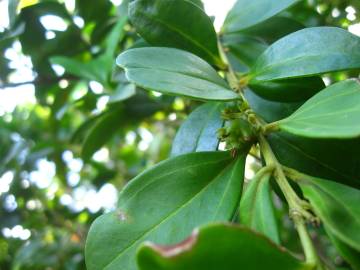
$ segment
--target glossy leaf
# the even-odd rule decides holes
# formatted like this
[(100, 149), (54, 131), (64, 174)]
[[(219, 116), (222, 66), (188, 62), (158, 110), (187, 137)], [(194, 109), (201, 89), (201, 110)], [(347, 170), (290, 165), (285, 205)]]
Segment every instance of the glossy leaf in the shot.
[(94, 222), (89, 233), (85, 250), (87, 267), (90, 270), (105, 269), (123, 269), (132, 270), (136, 269), (135, 253), (141, 243), (148, 240), (163, 244), (173, 244), (187, 237), (195, 227), (213, 221), (226, 221), (232, 218), (239, 202), (242, 187), (245, 162), (245, 154), (241, 154), (235, 161), (228, 152), (199, 152), (179, 156), (162, 162), (151, 169), (138, 176), (127, 185), (120, 195), (118, 209), (114, 212), (103, 215)]
[(224, 46), (228, 52), (236, 57), (240, 62), (250, 68), (256, 61), (259, 56), (266, 50), (267, 46), (264, 42), (262, 42), (257, 39), (252, 37), (248, 37), (237, 33), (233, 34), (228, 34), (223, 36), (222, 42)]
[(227, 33), (237, 32), (245, 29), (260, 23), (272, 17), (291, 6), (300, 0), (279, 0), (275, 1), (271, 0), (256, 0), (252, 1), (242, 0), (238, 0), (228, 14), (224, 22), (223, 31)]
[(301, 102), (286, 102), (272, 101), (264, 98), (258, 95), (249, 89), (245, 89), (244, 94), (252, 109), (261, 117), (268, 122), (274, 122), (286, 118), (299, 108), (303, 103)]
[(319, 77), (306, 77), (304, 78), (299, 78), (280, 80), (264, 82), (256, 84), (250, 84), (249, 87), (252, 90), (257, 94), (265, 98), (273, 101), (288, 102), (296, 102), (303, 101), (308, 99), (317, 93), (325, 87), (323, 80)]
[(269, 181), (272, 173), (266, 173), (257, 176), (253, 179), (249, 183), (243, 196), (240, 203), (240, 208), (239, 213), (240, 223), (252, 229), (265, 235), (271, 239), (278, 244), (280, 243), (279, 233), (276, 221), (273, 204), (271, 196), (270, 184)]
[(279, 39), (285, 36), (301, 29), (305, 28), (305, 26), (297, 21), (291, 18), (280, 16), (275, 16), (277, 17), (272, 17), (265, 21), (261, 23), (240, 32), (243, 34), (259, 38), (264, 41), (270, 44)]
[[(280, 163), (311, 175), (322, 178), (335, 180), (335, 181), (360, 188), (360, 160), (357, 155), (360, 151), (360, 139), (343, 140), (331, 139), (318, 139), (299, 137), (285, 132), (269, 133), (268, 140)], [(245, 90), (244, 94), (252, 109), (267, 122), (274, 122), (284, 118), (290, 115), (303, 104), (299, 102), (291, 103), (286, 103), (270, 101), (260, 97), (250, 90)]]
[(326, 180), (304, 176), (295, 176), (305, 196), (310, 202), (317, 216), (319, 216), (322, 221), (329, 232), (335, 235), (340, 240), (350, 246), (355, 250), (360, 251), (360, 236), (359, 232), (360, 228), (360, 208), (358, 207), (360, 204), (360, 190), (356, 189), (334, 182)]
[(326, 231), (331, 241), (337, 250), (344, 259), (356, 270), (356, 269), (360, 269), (360, 251), (358, 251), (350, 247), (340, 240), (333, 234), (329, 231), (328, 230)]
[(191, 236), (183, 242), (173, 246), (162, 246), (151, 243), (147, 243), (140, 248), (138, 255), (138, 263), (141, 270), (208, 270), (231, 269), (245, 269), (249, 270), (268, 269), (293, 270), (310, 269), (299, 261), (283, 248), (276, 245), (264, 237), (244, 227), (229, 225), (222, 225), (209, 225), (193, 232)]
[(360, 136), (360, 83), (356, 80), (347, 80), (332, 85), (319, 93), (309, 100), (289, 117), (279, 121), (277, 124), (280, 129), (296, 135), (313, 138), (352, 138)]
[(117, 64), (125, 69), (127, 78), (132, 82), (146, 89), (158, 91), (167, 94), (183, 96), (206, 100), (224, 100), (224, 101), (237, 99), (238, 95), (231, 90), (227, 84), (216, 72), (210, 65), (200, 58), (190, 53), (181, 50), (169, 48), (162, 48), (152, 47), (150, 48), (140, 48), (128, 50), (120, 55), (117, 59)]
[(251, 79), (250, 84), (256, 84), (262, 82), (289, 78), (302, 77), (330, 72), (360, 68), (360, 54), (359, 50), (360, 44), (360, 38), (343, 29), (332, 27), (315, 27), (311, 28), (306, 28), (289, 35), (272, 44), (258, 59), (250, 74)]
[(360, 147), (360, 139), (345, 140), (331, 139), (318, 139), (306, 138), (292, 135), (285, 132), (278, 132), (269, 135), (268, 138), (270, 144), (280, 162), (285, 165), (314, 176), (329, 179), (355, 187), (360, 188), (360, 161), (359, 157)]
[(218, 148), (219, 140), (216, 133), (218, 129), (222, 127), (224, 121), (221, 118), (221, 111), (224, 106), (220, 103), (207, 103), (202, 105), (190, 114), (184, 123), (183, 123), (178, 131), (174, 140), (171, 152), (171, 156), (194, 152), (209, 151), (214, 151)]
[(195, 54), (207, 61), (220, 67), (224, 66), (219, 55), (217, 43), (217, 37), (211, 20), (199, 6), (187, 0), (137, 0), (129, 5), (129, 14), (132, 22), (142, 37), (153, 46), (172, 47), (185, 50)]

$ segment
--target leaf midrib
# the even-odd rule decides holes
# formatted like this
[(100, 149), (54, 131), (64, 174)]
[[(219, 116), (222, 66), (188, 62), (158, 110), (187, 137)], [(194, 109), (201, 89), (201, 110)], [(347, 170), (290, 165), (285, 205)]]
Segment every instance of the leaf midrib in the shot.
[(168, 215), (160, 222), (156, 224), (143, 233), (143, 234), (133, 241), (134, 242), (121, 251), (121, 253), (117, 256), (109, 263), (104, 266), (104, 270), (105, 269), (109, 266), (116, 260), (117, 260), (123, 256), (127, 251), (136, 245), (138, 241), (142, 239), (142, 238), (155, 230), (161, 225), (179, 212), (187, 206), (196, 198), (200, 195), (210, 186), (214, 183), (219, 176), (221, 176), (226, 169), (234, 163), (230, 163), (223, 169), (218, 173), (216, 177), (212, 178), (214, 179), (208, 183), (198, 192), (188, 201), (179, 207), (173, 212)]
[[(359, 89), (356, 89), (352, 91), (346, 91), (340, 92), (340, 90), (338, 94), (333, 94), (312, 104), (306, 108), (306, 102), (303, 106), (302, 104), (303, 109), (299, 108), (292, 116), (288, 117), (289, 118), (301, 115), (310, 110), (322, 104), (323, 104), (333, 100), (331, 99), (334, 99), (345, 96), (355, 94), (353, 93), (359, 92), (360, 95), (360, 93)], [(325, 94), (325, 91), (330, 91), (325, 89), (324, 89), (322, 93), (323, 94)], [(336, 87), (340, 85), (338, 85), (333, 85), (329, 87)], [(345, 87), (345, 82), (344, 85)], [(311, 101), (310, 99), (309, 102)]]
[[(219, 84), (218, 82), (214, 81), (209, 78), (205, 77), (202, 77), (198, 75), (185, 72), (181, 71), (175, 71), (170, 69), (162, 68), (156, 68), (156, 70), (161, 71), (163, 71), (175, 74), (180, 74), (187, 77), (194, 78), (205, 81), (218, 86), (222, 88), (231, 92), (234, 92), (229, 88), (225, 88), (226, 84), (224, 81), (224, 85)], [(132, 65), (128, 65), (124, 68), (127, 69), (141, 69), (154, 70), (153, 68), (141, 66)], [(221, 79), (220, 76), (219, 79)]]
[[(327, 58), (331, 58), (337, 55), (341, 56), (345, 55), (349, 55), (350, 54), (331, 52), (333, 53), (325, 54), (317, 54), (315, 55), (311, 54), (307, 54), (305, 53), (295, 57), (291, 58), (289, 58), (285, 61), (279, 62), (275, 64), (271, 64), (271, 63), (265, 66), (265, 68), (261, 69), (260, 68), (257, 70), (258, 63), (255, 64), (255, 67), (253, 75), (254, 78), (261, 76), (268, 75), (269, 73), (268, 71), (278, 67), (281, 66), (288, 64), (288, 62), (290, 62), (298, 60), (305, 57), (304, 56), (308, 59), (320, 57)], [(284, 79), (288, 78), (303, 77), (304, 77), (304, 74), (300, 75), (292, 76), (281, 77), (278, 77), (274, 79), (267, 79), (261, 80), (257, 79), (256, 81), (261, 82), (265, 82)], [(319, 74), (324, 73), (323, 71), (319, 71), (319, 72), (309, 74), (305, 72), (305, 75), (315, 75)], [(358, 57), (360, 58), (360, 54), (358, 55), (351, 54), (351, 58)], [(263, 54), (264, 55), (266, 54), (266, 50)], [(262, 66), (261, 64), (260, 67)], [(333, 70), (335, 69), (330, 69)]]

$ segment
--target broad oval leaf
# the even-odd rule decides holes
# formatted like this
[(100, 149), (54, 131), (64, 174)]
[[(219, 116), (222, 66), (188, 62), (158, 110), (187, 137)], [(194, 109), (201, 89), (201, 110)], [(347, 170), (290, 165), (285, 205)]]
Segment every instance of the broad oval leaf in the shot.
[(249, 88), (260, 96), (272, 101), (289, 102), (297, 102), (306, 100), (313, 96), (325, 87), (323, 80), (319, 77), (305, 77), (305, 78), (283, 79), (285, 80), (268, 81), (257, 84), (250, 84)]
[(239, 99), (238, 95), (230, 89), (226, 82), (222, 79), (210, 65), (200, 58), (188, 52), (171, 48), (164, 48), (153, 47), (149, 48), (138, 48), (129, 50), (121, 54), (117, 59), (117, 64), (125, 69), (127, 78), (132, 82), (146, 89), (155, 90), (167, 94), (185, 96), (205, 100), (221, 100), (225, 101)]
[(306, 137), (315, 138), (352, 138), (360, 136), (360, 85), (359, 80), (348, 80), (336, 83), (328, 87), (310, 99), (296, 111), (292, 115), (274, 124), (281, 129), (293, 134)]
[(271, 0), (255, 0), (251, 1), (243, 0), (238, 0), (228, 14), (225, 20), (223, 27), (223, 32), (227, 33), (238, 32), (245, 29), (260, 23), (272, 17), (291, 6), (300, 1), (298, 0), (279, 0), (275, 1)]
[(360, 161), (359, 157), (360, 149), (360, 139), (345, 140), (331, 139), (318, 139), (306, 138), (292, 135), (284, 132), (269, 134), (268, 139), (271, 146), (278, 159), (283, 165), (297, 169), (311, 175), (322, 178), (329, 179), (358, 188), (360, 188)]
[(355, 250), (360, 251), (360, 207), (360, 191), (356, 189), (334, 182), (318, 178), (311, 177), (299, 174), (294, 176), (291, 173), (290, 178), (295, 178), (298, 182), (305, 196), (310, 202), (315, 212), (320, 218), (329, 232), (335, 235), (340, 240), (350, 246)]
[(267, 236), (273, 241), (278, 244), (280, 243), (280, 240), (278, 228), (274, 211), (273, 200), (272, 202), (270, 185), (269, 181), (271, 176), (271, 172), (267, 172), (267, 173), (256, 176), (250, 182), (247, 187), (241, 200), (240, 205), (239, 215), (240, 223), (250, 228)]
[(276, 245), (265, 237), (254, 232), (247, 228), (239, 226), (220, 224), (215, 224), (203, 227), (193, 232), (191, 236), (183, 242), (173, 246), (162, 246), (155, 244), (147, 243), (140, 248), (138, 255), (138, 263), (141, 270), (208, 270), (231, 269), (238, 269), (255, 270), (262, 269), (293, 270), (312, 269), (299, 261), (283, 248)]
[(198, 5), (186, 0), (136, 0), (129, 5), (129, 15), (132, 22), (142, 37), (153, 46), (172, 47), (185, 50), (195, 54), (207, 61), (220, 67), (224, 67), (224, 63), (222, 62), (218, 52), (217, 37), (212, 21)]
[(85, 252), (87, 268), (91, 270), (104, 269), (121, 269), (132, 270), (137, 269), (136, 265), (135, 254), (138, 247), (142, 242), (148, 240), (163, 244), (173, 244), (182, 240), (188, 236), (194, 228), (203, 224), (214, 221), (226, 221), (232, 219), (240, 198), (243, 180), (245, 161), (245, 154), (241, 154), (235, 161), (228, 152), (197, 152), (176, 157), (162, 162), (151, 169), (138, 176), (127, 185), (120, 195), (118, 209), (114, 212), (103, 215), (96, 220), (91, 227), (87, 240)]
[(250, 75), (251, 79), (249, 84), (257, 84), (262, 82), (297, 77), (305, 77), (330, 72), (360, 68), (360, 38), (343, 29), (334, 27), (315, 27), (304, 29), (291, 34), (281, 39), (273, 44), (261, 55), (252, 69)]
[(221, 111), (225, 106), (221, 103), (207, 103), (202, 105), (192, 112), (181, 126), (176, 135), (172, 145), (171, 156), (175, 156), (186, 153), (206, 151), (214, 151), (218, 148), (219, 140), (216, 133), (218, 129), (222, 127), (224, 122), (221, 118)]

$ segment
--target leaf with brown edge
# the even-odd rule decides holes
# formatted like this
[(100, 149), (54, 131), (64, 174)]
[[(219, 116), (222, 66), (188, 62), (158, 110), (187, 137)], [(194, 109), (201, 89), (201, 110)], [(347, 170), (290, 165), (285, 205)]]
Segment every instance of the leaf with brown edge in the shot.
[(277, 245), (272, 242), (267, 238), (245, 227), (226, 224), (212, 224), (194, 231), (192, 235), (184, 241), (178, 244), (171, 246), (164, 246), (151, 243), (145, 243), (139, 248), (137, 259), (140, 270), (202, 270), (237, 269), (256, 270), (261, 269), (294, 270), (311, 269), (311, 267), (305, 264), (294, 257), (284, 248)]

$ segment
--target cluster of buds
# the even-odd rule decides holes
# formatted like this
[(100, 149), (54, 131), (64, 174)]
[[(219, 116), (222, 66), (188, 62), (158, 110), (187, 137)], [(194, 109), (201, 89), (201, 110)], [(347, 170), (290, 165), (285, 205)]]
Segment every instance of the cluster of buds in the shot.
[(217, 133), (218, 137), (222, 142), (226, 142), (227, 149), (234, 149), (239, 150), (250, 147), (256, 140), (256, 133), (253, 127), (249, 122), (247, 118), (248, 118), (246, 113), (239, 111), (239, 109), (235, 107), (231, 107), (233, 108), (228, 108), (223, 111), (222, 116), (227, 121), (224, 127), (219, 129)]

